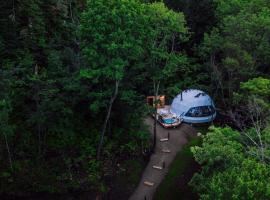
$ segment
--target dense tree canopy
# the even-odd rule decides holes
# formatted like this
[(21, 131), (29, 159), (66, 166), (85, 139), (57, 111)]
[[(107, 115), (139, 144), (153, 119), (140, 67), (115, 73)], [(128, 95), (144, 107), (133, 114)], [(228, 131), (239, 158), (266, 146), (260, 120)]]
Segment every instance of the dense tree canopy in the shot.
[[(30, 196), (34, 193), (62, 193), (78, 191), (90, 191), (94, 194), (109, 195), (117, 183), (117, 174), (126, 161), (134, 161), (143, 168), (143, 159), (153, 142), (143, 122), (149, 111), (145, 104), (145, 96), (165, 93), (168, 105), (172, 98), (181, 91), (188, 88), (198, 88), (207, 91), (215, 100), (219, 113), (222, 128), (218, 127), (212, 128), (204, 138), (202, 146), (193, 148), (194, 157), (202, 167), (202, 171), (194, 176), (191, 183), (202, 199), (269, 199), (270, 125), (270, 5), (269, 0), (168, 0), (161, 1), (142, 0), (11, 0), (2, 2), (0, 6), (0, 183), (0, 195)], [(127, 200), (130, 191), (122, 197)]]
[(202, 165), (202, 171), (194, 176), (191, 182), (195, 190), (199, 192), (201, 199), (269, 199), (269, 130), (269, 60), (269, 27), (270, 17), (269, 2), (265, 0), (257, 1), (250, 0), (238, 1), (234, 0), (230, 1), (214, 0), (216, 8), (215, 13), (217, 21), (217, 25), (213, 27), (210, 33), (206, 33), (203, 40), (198, 49), (199, 56), (203, 59), (211, 81), (211, 89), (214, 96), (218, 96), (219, 107), (223, 107), (221, 113), (231, 119), (233, 126), (239, 130), (235, 131), (230, 128), (212, 128), (208, 134), (204, 137), (202, 147), (196, 147), (192, 149), (196, 160)]
[[(86, 5), (83, 1), (39, 1), (5, 2), (1, 7), (1, 15), (3, 15), (0, 25), (5, 32), (1, 32), (1, 50), (0, 86), (1, 90), (0, 97), (1, 162), (7, 164), (1, 166), (0, 193), (23, 195), (34, 192), (48, 192), (52, 193), (65, 192), (69, 190), (94, 190), (105, 192), (111, 183), (107, 183), (103, 174), (114, 176), (109, 167), (117, 168), (117, 164), (124, 158), (130, 156), (141, 156), (141, 152), (150, 145), (149, 136), (142, 122), (146, 112), (144, 103), (145, 95), (153, 93), (153, 81), (164, 81), (161, 86), (165, 92), (165, 86), (175, 86), (171, 80), (183, 76), (193, 70), (186, 71), (188, 60), (181, 48), (175, 47), (188, 39), (188, 33), (183, 14), (171, 11), (163, 3), (145, 4), (135, 0), (131, 1), (120, 0), (108, 1), (103, 0), (95, 1), (89, 0)], [(95, 159), (98, 153), (99, 160)]]
[(269, 120), (270, 115), (269, 110), (270, 106), (269, 99), (269, 79), (259, 77), (240, 84), (241, 94), (235, 92), (235, 104), (241, 107), (234, 115), (239, 116), (237, 125), (241, 130), (241, 132), (235, 131), (228, 127), (224, 128), (211, 128), (209, 133), (203, 139), (203, 143), (202, 147), (196, 147), (192, 148), (195, 159), (202, 165), (202, 171), (193, 177), (191, 184), (200, 194), (202, 199), (266, 199), (270, 198), (269, 188), (270, 158), (270, 143)]
[(214, 2), (217, 4), (216, 15), (219, 21), (217, 27), (212, 30), (210, 34), (205, 34), (204, 41), (200, 48), (200, 52), (209, 66), (209, 70), (212, 74), (211, 78), (213, 84), (212, 88), (216, 90), (221, 96), (225, 102), (230, 103), (233, 97), (233, 91), (237, 91), (239, 88), (239, 83), (263, 73), (269, 73), (269, 51), (270, 45), (268, 37), (270, 33), (269, 29), (270, 15), (269, 5), (268, 1), (263, 0), (261, 1), (220, 1), (218, 0)]
[(252, 150), (244, 146), (249, 143), (245, 138), (246, 136), (227, 127), (228, 128), (212, 128), (210, 132), (203, 139), (203, 143), (202, 147), (196, 147), (192, 148), (193, 153), (197, 162), (199, 162), (203, 167), (201, 172), (193, 177), (191, 183), (200, 194), (200, 199), (267, 199), (270, 197), (269, 188), (270, 166), (264, 162), (258, 162), (257, 158)]

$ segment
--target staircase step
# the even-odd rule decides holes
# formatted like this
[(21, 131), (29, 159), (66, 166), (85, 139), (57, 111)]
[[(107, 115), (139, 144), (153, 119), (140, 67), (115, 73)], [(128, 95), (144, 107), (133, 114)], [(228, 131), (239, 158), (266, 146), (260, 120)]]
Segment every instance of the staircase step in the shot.
[(147, 186), (152, 186), (150, 187), (154, 186), (154, 183), (153, 182), (145, 181), (144, 180), (144, 184)]
[(164, 169), (160, 166), (153, 165), (154, 170), (155, 169), (161, 170)]
[(162, 152), (165, 153), (170, 153), (172, 152), (168, 149), (162, 149)]
[(164, 138), (160, 139), (160, 142), (164, 142), (170, 140), (167, 138)]

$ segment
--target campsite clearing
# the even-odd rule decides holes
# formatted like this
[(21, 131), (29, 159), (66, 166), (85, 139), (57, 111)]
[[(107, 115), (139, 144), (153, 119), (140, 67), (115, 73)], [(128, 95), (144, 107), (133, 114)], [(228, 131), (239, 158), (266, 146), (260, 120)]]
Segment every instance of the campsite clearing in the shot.
[[(196, 137), (197, 131), (192, 127), (186, 124), (182, 124), (177, 128), (170, 130), (170, 140), (163, 142), (158, 142), (156, 146), (155, 153), (151, 157), (149, 163), (145, 169), (140, 182), (136, 189), (130, 198), (130, 200), (134, 200), (145, 199), (149, 200), (152, 199), (157, 187), (161, 182), (163, 180), (169, 169), (169, 167), (172, 162), (177, 154), (187, 142), (189, 137)], [(161, 139), (166, 137), (169, 131), (160, 126), (157, 126), (157, 142)], [(149, 116), (144, 122), (148, 125), (153, 135), (153, 119)], [(164, 165), (163, 170), (157, 170), (153, 168), (154, 164), (159, 166)], [(150, 187), (145, 185), (146, 181), (155, 184)], [(164, 149), (170, 149), (170, 153), (166, 153), (162, 151)]]

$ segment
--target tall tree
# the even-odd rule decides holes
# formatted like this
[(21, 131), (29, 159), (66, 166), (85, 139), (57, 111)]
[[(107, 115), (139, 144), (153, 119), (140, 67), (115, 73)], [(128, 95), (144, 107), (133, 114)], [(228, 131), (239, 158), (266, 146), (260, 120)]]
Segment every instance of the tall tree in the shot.
[[(167, 80), (181, 69), (180, 64), (186, 63), (186, 57), (175, 50), (175, 42), (176, 38), (183, 42), (186, 38), (187, 32), (183, 15), (169, 10), (162, 3), (148, 4), (143, 4), (135, 0), (127, 2), (122, 0), (106, 1), (101, 0), (99, 1), (88, 1), (88, 9), (82, 14), (81, 31), (83, 42), (83, 52), (89, 64), (87, 68), (81, 71), (82, 77), (87, 77), (92, 86), (91, 90), (92, 96), (98, 97), (93, 99), (90, 107), (97, 112), (103, 108), (108, 107), (106, 116), (101, 133), (99, 150), (103, 142), (104, 135), (110, 115), (113, 104), (118, 94), (121, 95), (128, 92), (137, 93), (142, 91), (135, 91), (144, 84), (149, 84), (144, 80), (151, 80), (155, 84), (163, 80)], [(130, 82), (130, 78), (133, 78), (134, 82)], [(101, 152), (98, 150), (98, 158)], [(101, 14), (100, 10), (105, 10)], [(132, 92), (131, 88), (135, 88)]]
[(229, 110), (227, 114), (233, 119), (233, 109), (236, 109), (231, 106), (233, 99), (233, 92), (240, 90), (240, 82), (246, 81), (250, 78), (256, 77), (260, 74), (269, 74), (268, 66), (269, 58), (270, 58), (268, 54), (270, 48), (269, 37), (270, 32), (269, 27), (270, 18), (269, 17), (269, 5), (266, 0), (258, 1), (228, 1), (216, 0), (215, 3), (217, 5), (216, 14), (218, 21), (217, 27), (212, 30), (210, 34), (206, 33), (204, 39), (204, 40), (199, 49), (201, 55), (205, 62), (205, 68), (211, 76), (212, 91), (222, 100), (221, 103)]

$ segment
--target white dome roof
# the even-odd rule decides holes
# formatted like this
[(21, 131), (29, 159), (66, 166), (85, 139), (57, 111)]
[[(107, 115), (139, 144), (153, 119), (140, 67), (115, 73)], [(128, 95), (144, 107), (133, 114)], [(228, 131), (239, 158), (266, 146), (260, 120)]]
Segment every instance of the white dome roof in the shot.
[(182, 92), (182, 99), (181, 97), (181, 93), (179, 94), (175, 97), (171, 106), (171, 113), (172, 113), (179, 116), (184, 114), (189, 111), (190, 108), (202, 106), (213, 106), (214, 108), (214, 104), (212, 100), (209, 95), (208, 95), (204, 92), (200, 90), (194, 89), (189, 89)]

